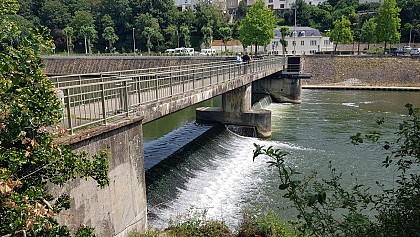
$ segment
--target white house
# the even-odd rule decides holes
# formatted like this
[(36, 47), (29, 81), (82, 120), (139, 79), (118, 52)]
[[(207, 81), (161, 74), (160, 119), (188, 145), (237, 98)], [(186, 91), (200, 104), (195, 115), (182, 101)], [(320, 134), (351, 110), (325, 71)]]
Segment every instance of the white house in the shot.
[[(310, 27), (295, 27), (291, 26), (289, 31), (293, 33), (285, 37), (285, 39), (288, 43), (286, 49), (287, 54), (294, 54), (298, 55), (313, 54), (319, 52), (333, 51), (333, 44), (328, 37), (322, 36), (318, 30)], [(271, 44), (267, 48), (268, 51), (273, 54), (282, 54), (283, 50), (280, 41), (282, 37), (279, 28), (274, 29), (274, 37), (271, 42)]]
[[(275, 10), (290, 9), (293, 5), (295, 2), (295, 0), (264, 0), (268, 8)], [(305, 0), (307, 4), (312, 5), (317, 5), (323, 2), (328, 1), (326, 0)], [(257, 0), (247, 0), (247, 5), (250, 6)]]

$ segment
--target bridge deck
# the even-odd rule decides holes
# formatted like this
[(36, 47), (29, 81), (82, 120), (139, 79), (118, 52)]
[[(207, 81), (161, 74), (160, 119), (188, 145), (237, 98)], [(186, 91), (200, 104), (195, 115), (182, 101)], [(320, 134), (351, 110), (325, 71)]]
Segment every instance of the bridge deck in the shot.
[[(88, 126), (94, 126), (125, 118), (132, 115), (143, 115), (147, 118), (145, 122), (153, 120), (156, 116), (148, 116), (148, 114), (156, 113), (157, 107), (170, 106), (169, 100), (172, 104), (188, 96), (193, 96), (214, 87), (225, 87), (246, 76), (251, 76), (268, 70), (281, 71), (285, 63), (285, 58), (275, 57), (270, 57), (263, 59), (256, 60), (249, 64), (238, 64), (232, 61), (171, 67), (145, 69), (102, 73), (51, 77), (56, 89), (64, 104), (64, 115), (61, 126), (72, 133), (76, 130)], [(198, 99), (192, 103), (197, 103), (207, 98)], [(160, 111), (158, 116), (165, 116), (164, 112)], [(169, 108), (166, 114), (175, 111)], [(217, 95), (209, 95), (209, 98)]]

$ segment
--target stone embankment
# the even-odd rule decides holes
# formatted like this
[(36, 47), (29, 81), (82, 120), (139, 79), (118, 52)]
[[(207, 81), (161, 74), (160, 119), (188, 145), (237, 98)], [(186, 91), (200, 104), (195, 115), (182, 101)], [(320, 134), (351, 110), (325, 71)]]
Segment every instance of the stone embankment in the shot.
[(420, 87), (420, 57), (415, 58), (411, 57), (361, 56), (322, 56), (315, 55), (311, 56), (305, 56), (304, 61), (304, 72), (312, 74), (312, 78), (303, 80), (302, 85), (317, 85), (340, 86), (372, 86), (381, 87), (385, 86), (390, 87)]

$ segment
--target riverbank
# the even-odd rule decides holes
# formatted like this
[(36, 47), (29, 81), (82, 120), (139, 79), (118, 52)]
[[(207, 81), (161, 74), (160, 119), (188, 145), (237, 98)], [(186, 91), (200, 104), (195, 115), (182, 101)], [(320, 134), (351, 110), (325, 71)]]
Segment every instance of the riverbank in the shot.
[(306, 79), (302, 81), (303, 86), (330, 86), (331, 89), (343, 87), (364, 87), (364, 89), (371, 87), (379, 88), (382, 87), (420, 87), (420, 58), (404, 57), (376, 56), (349, 56), (312, 55), (304, 57), (303, 67), (303, 71), (312, 75), (311, 79)]

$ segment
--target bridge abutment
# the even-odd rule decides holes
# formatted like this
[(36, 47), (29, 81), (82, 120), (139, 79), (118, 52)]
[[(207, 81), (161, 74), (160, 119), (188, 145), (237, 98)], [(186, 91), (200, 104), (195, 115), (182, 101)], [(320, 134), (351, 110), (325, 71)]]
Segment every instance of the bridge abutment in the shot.
[(57, 141), (63, 144), (69, 144), (72, 150), (76, 152), (80, 152), (84, 151), (92, 155), (98, 153), (103, 150), (107, 150), (110, 155), (109, 164), (109, 171), (110, 185), (102, 189), (99, 188), (94, 180), (76, 180), (69, 182), (64, 187), (53, 187), (53, 192), (59, 195), (66, 194), (70, 196), (71, 204), (71, 208), (60, 213), (57, 218), (60, 223), (69, 226), (71, 230), (75, 230), (81, 225), (87, 224), (95, 228), (95, 231), (98, 236), (128, 236), (128, 232), (135, 231), (144, 232), (147, 227), (147, 211), (146, 192), (142, 127), (142, 117), (138, 116), (115, 124), (110, 124), (80, 131), (75, 135), (63, 137)]
[(279, 72), (270, 76), (257, 81), (253, 82), (252, 89), (253, 93), (258, 94), (270, 95), (274, 102), (283, 103), (287, 102), (290, 103), (301, 103), (301, 92), (302, 88), (301, 79), (297, 78), (287, 78), (283, 77)]
[(219, 122), (225, 124), (237, 125), (240, 126), (255, 127), (257, 136), (260, 137), (267, 137), (271, 136), (271, 111), (267, 110), (251, 110), (251, 100), (252, 90), (251, 83), (235, 89), (227, 92), (222, 95), (222, 107), (202, 107), (196, 109), (196, 117), (197, 121), (206, 122)]

